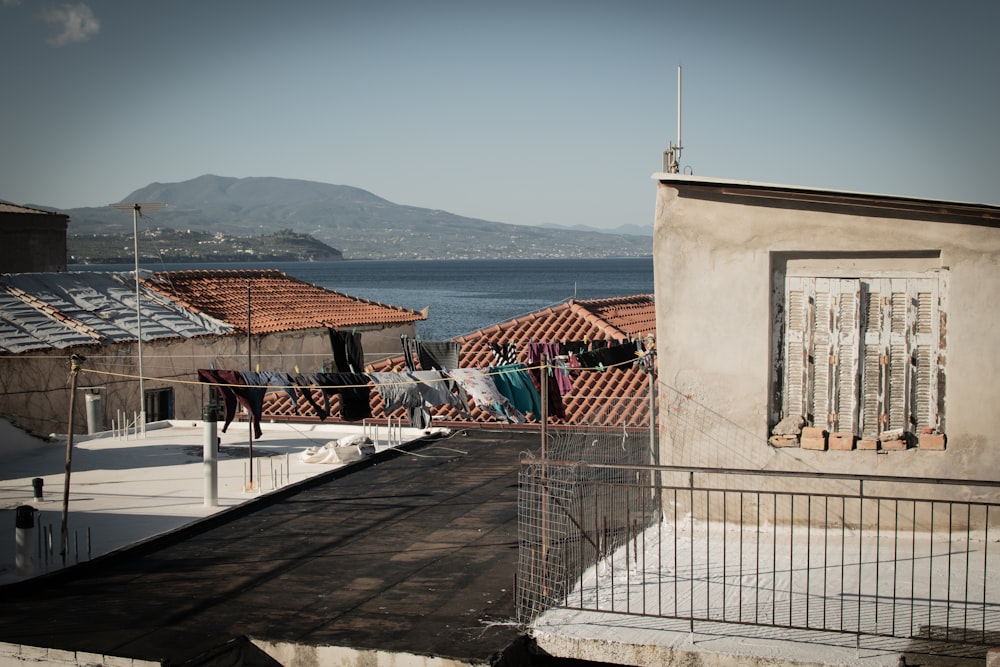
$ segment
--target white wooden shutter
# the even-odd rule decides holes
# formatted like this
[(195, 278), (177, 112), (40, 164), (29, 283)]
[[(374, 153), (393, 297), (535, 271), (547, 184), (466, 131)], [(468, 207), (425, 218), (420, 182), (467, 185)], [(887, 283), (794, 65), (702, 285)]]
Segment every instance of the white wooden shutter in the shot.
[(812, 425), (830, 431), (830, 419), (835, 410), (834, 404), (836, 375), (835, 369), (836, 317), (836, 299), (835, 288), (839, 287), (838, 281), (825, 278), (816, 278), (815, 283), (813, 335), (812, 340), (813, 377), (812, 384), (812, 397), (807, 396), (807, 405), (811, 406)]
[(875, 439), (885, 430), (903, 429), (914, 433), (922, 427), (940, 427), (941, 327), (942, 289), (939, 277), (926, 278), (878, 278), (842, 279), (807, 277), (786, 277), (782, 416), (803, 416), (812, 425), (832, 431), (849, 432), (867, 439)]
[(839, 281), (839, 302), (837, 312), (837, 388), (833, 413), (836, 415), (831, 430), (859, 434), (858, 398), (858, 386), (860, 347), (860, 316), (861, 286), (859, 280), (843, 279)]
[(806, 397), (809, 393), (809, 343), (811, 336), (811, 304), (814, 287), (814, 278), (789, 277), (786, 281), (785, 310), (784, 377), (783, 416), (806, 416), (809, 411), (806, 405)]
[(860, 280), (790, 276), (786, 281), (786, 316), (785, 327), (783, 416), (803, 416), (811, 425), (831, 431), (840, 430), (856, 432), (858, 417), (857, 399), (858, 391), (859, 336)]
[(903, 429), (912, 432), (912, 426), (909, 420), (909, 407), (912, 402), (910, 396), (912, 389), (912, 367), (909, 350), (915, 318), (915, 309), (909, 291), (911, 285), (906, 279), (892, 279), (890, 296), (888, 301), (889, 313), (889, 329), (888, 333), (889, 345), (889, 393), (887, 403), (888, 420), (886, 429), (891, 430)]
[(938, 344), (940, 332), (939, 289), (937, 279), (920, 279), (914, 281), (913, 290), (916, 310), (912, 344), (914, 364), (913, 419), (917, 429), (924, 427), (940, 427), (938, 411), (938, 381), (939, 373)]
[[(862, 316), (861, 329), (863, 338), (860, 388), (862, 392), (860, 414), (860, 427), (861, 437), (875, 440), (884, 428), (884, 424), (887, 419), (884, 408), (887, 393), (886, 389), (888, 357), (888, 340), (883, 338), (883, 332), (887, 327), (886, 317), (889, 311), (887, 304), (889, 289), (888, 280), (870, 279), (862, 281), (861, 299), (862, 303)], [(887, 307), (882, 307), (885, 298)]]

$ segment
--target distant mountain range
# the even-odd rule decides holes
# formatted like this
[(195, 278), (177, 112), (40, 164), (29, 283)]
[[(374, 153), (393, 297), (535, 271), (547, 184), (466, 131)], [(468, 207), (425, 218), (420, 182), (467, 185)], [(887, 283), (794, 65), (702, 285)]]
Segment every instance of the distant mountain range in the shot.
[[(308, 235), (342, 252), (345, 259), (545, 258), (576, 257), (648, 256), (652, 254), (652, 229), (628, 224), (612, 231), (576, 226), (523, 226), (463, 217), (445, 211), (395, 204), (359, 188), (308, 181), (268, 177), (236, 178), (207, 175), (178, 183), (154, 183), (129, 194), (121, 203), (158, 202), (168, 206), (146, 214), (143, 224), (150, 228), (163, 228), (228, 236), (267, 236), (282, 232)], [(101, 234), (132, 234), (132, 216), (128, 212), (103, 207), (59, 209), (70, 217), (69, 235), (74, 236)]]

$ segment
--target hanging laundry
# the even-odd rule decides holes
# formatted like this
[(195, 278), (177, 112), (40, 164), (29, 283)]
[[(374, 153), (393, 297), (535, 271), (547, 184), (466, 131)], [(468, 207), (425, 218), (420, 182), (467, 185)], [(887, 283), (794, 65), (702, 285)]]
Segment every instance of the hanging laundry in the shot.
[(418, 356), (417, 341), (404, 334), (401, 338), (402, 351), (404, 359), (404, 363), (407, 370), (411, 372), (416, 370), (417, 365), (414, 359)]
[(498, 390), (502, 394), (508, 398), (515, 407), (523, 413), (532, 413), (538, 420), (541, 415), (541, 400), (538, 392), (525, 365), (521, 363), (489, 367), (489, 372)]
[(260, 372), (252, 371), (238, 371), (247, 387), (245, 390), (250, 404), (250, 413), (254, 415), (255, 419), (259, 422), (262, 418), (264, 398), (267, 392), (268, 384), (267, 380)]
[(575, 355), (588, 350), (588, 343), (582, 339), (577, 341), (573, 341), (561, 342), (559, 345), (559, 353), (561, 356), (570, 355)]
[(524, 416), (498, 389), (492, 377), (478, 369), (451, 369), (444, 372), (458, 383), (459, 388), (468, 393), (478, 407), (494, 418), (508, 422), (520, 424), (526, 421)]
[(317, 373), (315, 377), (325, 398), (334, 395), (339, 395), (341, 418), (347, 421), (358, 421), (372, 417), (370, 402), (370, 379), (368, 375), (359, 373)]
[(361, 334), (355, 331), (349, 332), (343, 332), (332, 328), (328, 329), (336, 372), (352, 372), (359, 373), (364, 371), (364, 355), (361, 342)]
[(557, 359), (560, 354), (560, 346), (553, 342), (530, 342), (526, 349), (526, 362), (528, 366), (535, 366), (541, 363), (544, 354), (548, 364), (552, 366), (552, 371), (556, 380), (556, 387), (560, 396), (566, 395), (572, 391), (572, 381), (564, 364), (557, 364)]
[(400, 407), (406, 408), (410, 425), (416, 428), (428, 428), (431, 424), (431, 414), (427, 408), (442, 405), (450, 405), (462, 409), (458, 399), (449, 389), (446, 383), (450, 378), (445, 377), (439, 370), (394, 373), (390, 372), (372, 373), (368, 374), (381, 394), (386, 414)]
[(452, 369), (459, 368), (460, 344), (453, 341), (416, 341), (417, 354), (420, 365), (423, 370), (433, 370)]
[(228, 370), (206, 369), (198, 369), (199, 381), (215, 385), (222, 395), (224, 403), (224, 424), (221, 432), (225, 433), (235, 416), (237, 402), (247, 410), (255, 437), (260, 438), (262, 434), (260, 423), (260, 411), (253, 412), (253, 401), (240, 372)]
[(501, 366), (510, 365), (518, 363), (516, 343), (489, 343), (489, 347), (493, 355), (494, 362), (493, 366)]
[(291, 377), (286, 373), (270, 371), (265, 371), (260, 374), (264, 382), (261, 383), (280, 390), (288, 395), (296, 412), (298, 411), (298, 402), (295, 389), (292, 385)]
[(589, 351), (578, 356), (582, 368), (590, 370), (614, 367), (625, 367), (637, 360), (637, 350), (634, 343), (626, 343)]
[(321, 421), (325, 420), (329, 415), (329, 405), (327, 397), (323, 393), (323, 398), (325, 405), (321, 407), (315, 400), (313, 393), (313, 388), (318, 386), (319, 383), (314, 374), (297, 374), (290, 377), (292, 384), (298, 387), (299, 394), (312, 408)]
[(386, 415), (400, 407), (406, 408), (409, 424), (415, 428), (427, 428), (431, 421), (431, 416), (426, 407), (415, 380), (409, 377), (409, 373), (383, 372), (378, 372), (369, 374), (382, 398), (384, 409)]
[(655, 369), (655, 348), (652, 342), (648, 342), (642, 339), (639, 339), (636, 344), (637, 348), (637, 354), (641, 355), (639, 364), (644, 371), (651, 372)]
[(451, 379), (438, 370), (421, 370), (408, 374), (419, 382), (417, 386), (426, 405), (431, 406), (443, 406), (448, 405), (461, 410), (467, 408), (453, 392)]

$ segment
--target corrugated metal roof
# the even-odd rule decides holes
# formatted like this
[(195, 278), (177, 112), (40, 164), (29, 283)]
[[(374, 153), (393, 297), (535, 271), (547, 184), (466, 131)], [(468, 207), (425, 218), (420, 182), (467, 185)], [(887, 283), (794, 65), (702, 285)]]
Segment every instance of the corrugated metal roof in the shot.
[[(0, 276), (0, 351), (14, 353), (51, 348), (62, 349), (79, 345), (135, 341), (137, 330), (135, 287), (132, 273), (94, 272), (74, 272), (70, 273), (40, 273), (6, 274)], [(141, 284), (142, 341), (231, 333), (234, 329), (227, 324), (205, 314), (193, 312)]]

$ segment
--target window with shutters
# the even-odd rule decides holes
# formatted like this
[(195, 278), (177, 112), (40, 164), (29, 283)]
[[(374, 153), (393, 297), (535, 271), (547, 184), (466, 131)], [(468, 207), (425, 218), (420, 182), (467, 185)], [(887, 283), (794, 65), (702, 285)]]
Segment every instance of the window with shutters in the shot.
[(936, 275), (916, 277), (864, 277), (860, 278), (785, 276), (782, 343), (778, 351), (781, 380), (780, 418), (802, 416), (807, 424), (830, 432), (849, 433), (863, 439), (876, 439), (885, 431), (901, 430), (915, 434), (924, 429), (943, 429), (942, 405), (943, 311), (940, 279)]

